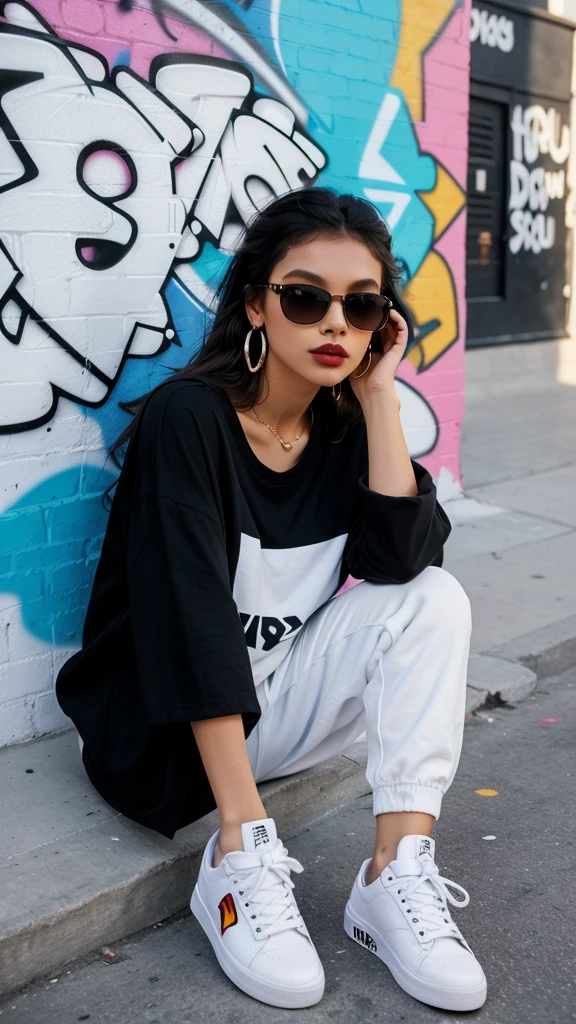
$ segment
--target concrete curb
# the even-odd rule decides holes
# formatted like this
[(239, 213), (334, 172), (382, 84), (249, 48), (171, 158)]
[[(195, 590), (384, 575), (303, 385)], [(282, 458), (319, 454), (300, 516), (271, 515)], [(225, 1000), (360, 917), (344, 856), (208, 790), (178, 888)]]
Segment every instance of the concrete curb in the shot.
[[(0, 923), (0, 992), (5, 996), (85, 955), (171, 916), (187, 906), (204, 847), (219, 824), (216, 811), (179, 832), (172, 842), (114, 813), (101, 801), (104, 818), (10, 858), (0, 870), (0, 888), (4, 894)], [(538, 680), (576, 665), (576, 615), (566, 620), (470, 658), (466, 711), (473, 712), (482, 706), (490, 693), (513, 703), (528, 697)], [(269, 813), (276, 820), (280, 836), (371, 791), (365, 776), (366, 746), (361, 740), (338, 756), (314, 768), (257, 786)], [(78, 759), (76, 731), (72, 730), (42, 742), (66, 745), (66, 759), (75, 755), (73, 784), (86, 786)], [(39, 763), (44, 771), (56, 770), (55, 786), (59, 781), (55, 757), (49, 763), (39, 751)], [(28, 749), (26, 763), (33, 763), (33, 749), (41, 740), (20, 746)], [(52, 854), (60, 853), (57, 863)]]
[(499, 693), (502, 698), (512, 704), (528, 697), (535, 688), (538, 681), (560, 673), (576, 665), (576, 614), (484, 652), (470, 655), (468, 678), (468, 690), (466, 711), (471, 714), (483, 705), (488, 697)]
[(520, 663), (534, 672), (539, 679), (558, 674), (576, 665), (576, 615), (572, 615), (556, 623), (515, 639), (486, 653), (514, 662)]
[(501, 698), (511, 703), (525, 699), (535, 688), (537, 681), (536, 673), (519, 662), (509, 660), (491, 653), (484, 654), (471, 654), (469, 662), (466, 711), (473, 712), (484, 704), (489, 695), (500, 693)]
[[(189, 901), (204, 847), (219, 824), (216, 811), (178, 832), (173, 842), (116, 814), (98, 822), (87, 837), (85, 829), (62, 838), (57, 845), (52, 841), (16, 858), (0, 871), (3, 909), (0, 924), (0, 994), (7, 995), (102, 946), (109, 945), (186, 907)], [(280, 779), (262, 783), (258, 787), (270, 816), (276, 820), (279, 834), (370, 792), (357, 746), (314, 768)], [(76, 730), (51, 738), (51, 742), (70, 736), (77, 751)], [(59, 853), (57, 872), (53, 855)]]

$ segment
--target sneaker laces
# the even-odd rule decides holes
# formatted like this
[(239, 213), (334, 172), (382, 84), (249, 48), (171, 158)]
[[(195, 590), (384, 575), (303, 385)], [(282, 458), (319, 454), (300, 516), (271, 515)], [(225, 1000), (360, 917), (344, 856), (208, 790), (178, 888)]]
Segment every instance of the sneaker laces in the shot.
[(279, 838), (276, 845), (272, 850), (261, 853), (254, 853), (242, 851), (227, 853), (226, 860), (232, 872), (234, 882), (241, 880), (242, 888), (238, 890), (245, 903), (250, 903), (256, 913), (249, 915), (256, 920), (255, 931), (263, 931), (262, 938), (267, 938), (274, 934), (294, 928), (306, 928), (292, 892), (294, 884), (290, 877), (290, 870), (299, 873), (305, 870), (298, 860), (290, 856)]
[[(442, 937), (455, 937), (465, 942), (459, 929), (451, 917), (447, 904), (462, 907), (467, 906), (470, 901), (469, 893), (460, 885), (440, 875), (437, 865), (431, 860), (418, 860), (422, 872), (400, 890), (408, 903), (407, 912), (416, 914), (410, 918), (414, 924), (420, 924), (426, 933), (421, 941), (425, 942)], [(448, 886), (463, 894), (464, 899), (456, 899), (449, 891)], [(400, 875), (403, 881), (410, 876)]]

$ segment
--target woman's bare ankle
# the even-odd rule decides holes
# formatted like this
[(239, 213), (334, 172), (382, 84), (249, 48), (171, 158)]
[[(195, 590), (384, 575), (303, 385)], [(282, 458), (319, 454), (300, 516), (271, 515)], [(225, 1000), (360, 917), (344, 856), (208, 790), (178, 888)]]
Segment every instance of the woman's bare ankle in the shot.
[[(221, 861), (227, 853), (244, 850), (242, 835), (241, 822), (234, 822), (232, 823), (222, 823), (220, 827), (220, 834), (214, 851), (213, 860), (213, 866), (218, 867)], [(245, 821), (256, 820), (267, 817), (266, 811), (262, 808), (261, 810), (255, 811), (252, 817), (248, 816), (243, 819)]]
[(243, 850), (243, 843), (242, 839), (241, 824), (231, 826), (221, 826), (218, 841), (215, 848), (213, 860), (213, 866), (218, 867), (221, 861), (227, 853), (237, 851)]

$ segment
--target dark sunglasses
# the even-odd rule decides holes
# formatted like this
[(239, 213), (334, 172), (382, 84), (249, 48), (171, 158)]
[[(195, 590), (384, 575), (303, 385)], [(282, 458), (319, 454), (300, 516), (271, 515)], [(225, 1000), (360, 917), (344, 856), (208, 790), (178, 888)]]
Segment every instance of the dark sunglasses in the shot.
[(370, 292), (359, 292), (342, 295), (331, 295), (328, 291), (312, 285), (302, 284), (291, 284), (283, 285), (268, 283), (258, 286), (270, 289), (280, 295), (280, 306), (285, 317), (296, 324), (309, 325), (319, 322), (324, 318), (334, 298), (340, 299), (346, 319), (350, 326), (360, 330), (374, 332), (380, 330), (387, 323), (393, 303), (387, 296)]

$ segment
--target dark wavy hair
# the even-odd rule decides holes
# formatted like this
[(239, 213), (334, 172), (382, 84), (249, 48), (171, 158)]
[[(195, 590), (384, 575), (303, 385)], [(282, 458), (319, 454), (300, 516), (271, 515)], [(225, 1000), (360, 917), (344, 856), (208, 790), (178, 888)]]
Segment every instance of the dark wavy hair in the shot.
[[(304, 187), (280, 196), (270, 203), (249, 222), (217, 291), (217, 310), (211, 327), (202, 345), (187, 365), (178, 369), (150, 392), (125, 406), (135, 416), (112, 446), (110, 452), (118, 465), (117, 453), (135, 433), (143, 406), (151, 394), (168, 381), (196, 378), (225, 389), (235, 407), (242, 411), (248, 410), (262, 399), (266, 378), (266, 361), (259, 373), (249, 372), (244, 355), (244, 340), (251, 326), (245, 309), (247, 287), (267, 280), (272, 269), (283, 258), (290, 247), (318, 237), (351, 237), (364, 243), (383, 266), (383, 290), (408, 322), (410, 335), (407, 351), (414, 339), (410, 317), (397, 292), (401, 268), (392, 254), (390, 232), (373, 204), (351, 194), (339, 194), (330, 188)], [(341, 440), (349, 424), (362, 418), (362, 409), (346, 378), (342, 382), (341, 399), (334, 403), (330, 387), (321, 387), (311, 403), (316, 417), (322, 420), (330, 440)], [(381, 349), (381, 343), (375, 333), (372, 337), (373, 349)], [(259, 358), (260, 351), (250, 358), (253, 363)]]

